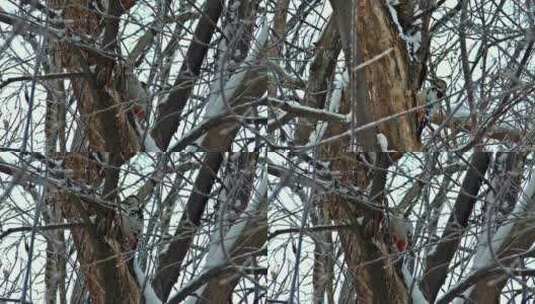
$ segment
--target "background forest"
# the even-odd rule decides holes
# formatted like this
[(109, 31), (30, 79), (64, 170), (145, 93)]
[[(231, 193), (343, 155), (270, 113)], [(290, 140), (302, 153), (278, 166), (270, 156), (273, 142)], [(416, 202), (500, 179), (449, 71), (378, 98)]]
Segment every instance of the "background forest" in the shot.
[(535, 0), (2, 0), (0, 8), (0, 303), (330, 303), (534, 303), (535, 214), (534, 143), (535, 62), (532, 54), (535, 40)]

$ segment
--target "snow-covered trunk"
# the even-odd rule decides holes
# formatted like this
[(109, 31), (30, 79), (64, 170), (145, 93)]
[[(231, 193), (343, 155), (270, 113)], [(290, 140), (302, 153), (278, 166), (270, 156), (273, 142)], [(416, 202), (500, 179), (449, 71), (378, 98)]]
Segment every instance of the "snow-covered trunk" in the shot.
[[(263, 186), (265, 176), (261, 176), (262, 181), (255, 181), (256, 161), (259, 154), (247, 152), (243, 153), (231, 154), (229, 164), (234, 167), (226, 175), (226, 189), (231, 191), (224, 194), (220, 201), (220, 208), (216, 226), (212, 234), (207, 256), (207, 261), (225, 259), (213, 253), (220, 248), (228, 257), (237, 268), (231, 269), (211, 280), (198, 289), (196, 293), (200, 299), (220, 299), (211, 301), (210, 303), (226, 303), (226, 299), (231, 299), (233, 291), (241, 278), (239, 267), (254, 267), (257, 252), (266, 241), (267, 233), (266, 217), (267, 217), (265, 205), (256, 205), (251, 208), (248, 204), (267, 204)], [(236, 238), (238, 232), (241, 240), (232, 244), (227, 241)], [(245, 227), (239, 228), (244, 220), (249, 223)], [(259, 183), (257, 188), (253, 188), (255, 183)], [(240, 232), (232, 231), (241, 228)], [(207, 265), (205, 271), (211, 267)]]
[[(302, 105), (320, 109), (326, 108), (328, 96), (327, 92), (331, 88), (334, 77), (334, 73), (338, 56), (341, 50), (341, 44), (334, 17), (331, 17), (324, 29), (321, 36), (318, 41), (313, 60), (310, 66), (309, 76)], [(308, 144), (310, 135), (315, 128), (315, 121), (306, 117), (298, 118), (298, 122), (295, 135), (295, 143), (299, 145)], [(319, 136), (314, 138), (322, 139)]]
[[(510, 199), (516, 196), (508, 191), (514, 191), (515, 186), (506, 186), (513, 184), (519, 184), (517, 173), (520, 168), (516, 164), (507, 172), (509, 176), (502, 177), (501, 187), (497, 188), (499, 195), (494, 202), (494, 210), (486, 213), (493, 216), (487, 219), (488, 223), (483, 231), (490, 229), (491, 233), (482, 233), (479, 240), (480, 244), (474, 256), (474, 263), (472, 269), (472, 273), (493, 265), (499, 260), (501, 267), (513, 267), (518, 264), (520, 258), (510, 259), (508, 256), (521, 255), (527, 251), (535, 241), (535, 227), (531, 224), (530, 215), (535, 209), (535, 180), (533, 176), (534, 172), (533, 168), (529, 169), (529, 178), (526, 182), (513, 209), (506, 216), (496, 220), (495, 216), (501, 214), (499, 202), (507, 204)], [(481, 279), (464, 293), (465, 297), (477, 303), (490, 303), (499, 301), (501, 292), (507, 281), (506, 270), (498, 274)], [(524, 157), (519, 153), (499, 153), (503, 159), (500, 161), (505, 162)], [(497, 223), (498, 227), (492, 227), (491, 223)]]
[(159, 259), (155, 277), (152, 283), (154, 290), (160, 298), (165, 301), (168, 297), (182, 270), (182, 263), (188, 252), (201, 223), (201, 219), (207, 206), (208, 200), (218, 172), (222, 162), (222, 153), (216, 152), (209, 152), (204, 155), (202, 162), (202, 166), (199, 170), (193, 186), (196, 191), (193, 191), (189, 197), (174, 235), (173, 240), (169, 242), (166, 250), (159, 253)]
[[(265, 167), (255, 187), (253, 197), (247, 208), (234, 223), (227, 232), (216, 230), (210, 244), (203, 269), (197, 277), (193, 279), (170, 299), (168, 303), (183, 303), (182, 300), (194, 289), (194, 295), (187, 298), (186, 303), (190, 304), (209, 303), (219, 304), (228, 303), (235, 286), (241, 277), (238, 273), (248, 267), (254, 267), (255, 256), (267, 240), (267, 191), (268, 185), (266, 168)], [(203, 278), (204, 274), (213, 272), (213, 269), (218, 269), (222, 267), (232, 267), (224, 271), (218, 270), (207, 284), (199, 284), (199, 279)], [(200, 286), (195, 288), (191, 286)]]
[(173, 85), (173, 89), (165, 96), (160, 101), (157, 108), (156, 123), (151, 133), (157, 144), (161, 150), (166, 150), (182, 119), (181, 115), (190, 97), (197, 78), (200, 75), (201, 67), (205, 59), (213, 35), (216, 28), (217, 22), (221, 15), (223, 7), (223, 1), (217, 0), (208, 0), (202, 13), (194, 33), (195, 39), (192, 40), (184, 58), (185, 59), (181, 67), (177, 77)]
[[(250, 107), (237, 109), (235, 107), (245, 103), (257, 100), (263, 96), (268, 87), (266, 63), (262, 61), (262, 57), (266, 50), (269, 34), (270, 23), (266, 18), (262, 18), (262, 23), (257, 35), (256, 39), (253, 40), (252, 45), (246, 58), (237, 67), (233, 64), (226, 66), (226, 61), (221, 61), (222, 66), (218, 76), (211, 86), (211, 91), (209, 99), (205, 108), (204, 122), (209, 121), (219, 115), (226, 114), (230, 116), (238, 116), (233, 120), (219, 124), (215, 127), (211, 128), (202, 136), (196, 142), (197, 145), (210, 151), (227, 151), (241, 124), (241, 120), (240, 116), (255, 112)], [(232, 70), (228, 80), (224, 81), (225, 74)], [(254, 16), (250, 16), (251, 20), (255, 20)], [(236, 51), (231, 48), (230, 53)]]
[(444, 283), (449, 272), (448, 267), (456, 252), (461, 242), (461, 240), (468, 226), (468, 222), (476, 203), (478, 194), (482, 184), (489, 165), (490, 157), (490, 153), (486, 152), (475, 152), (473, 156), (468, 170), (465, 176), (453, 209), (449, 216), (447, 224), (435, 249), (426, 257), (424, 273), (422, 284), (425, 290), (428, 300), (434, 301), (440, 289)]

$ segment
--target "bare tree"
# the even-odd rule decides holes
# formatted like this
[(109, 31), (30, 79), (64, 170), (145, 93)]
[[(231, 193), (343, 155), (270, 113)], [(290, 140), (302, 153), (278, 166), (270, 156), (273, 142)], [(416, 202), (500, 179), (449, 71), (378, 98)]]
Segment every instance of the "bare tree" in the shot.
[(534, 76), (532, 52), (535, 39), (535, 1), (415, 0), (186, 0), (146, 2), (131, 0), (68, 0), (26, 1), (0, 3), (0, 249), (3, 253), (0, 301), (63, 303), (301, 303), (469, 303), (528, 302), (532, 300), (533, 194), (532, 157)]

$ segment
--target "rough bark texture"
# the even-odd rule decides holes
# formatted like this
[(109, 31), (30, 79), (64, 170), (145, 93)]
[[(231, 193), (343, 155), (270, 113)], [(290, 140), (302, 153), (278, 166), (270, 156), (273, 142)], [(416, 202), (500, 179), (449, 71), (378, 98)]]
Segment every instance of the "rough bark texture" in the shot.
[[(401, 278), (397, 273), (393, 262), (389, 256), (388, 244), (383, 243), (383, 233), (379, 230), (371, 231), (364, 225), (360, 225), (356, 219), (361, 216), (374, 217), (374, 214), (363, 214), (355, 210), (347, 200), (337, 195), (327, 195), (321, 204), (326, 206), (329, 215), (336, 225), (350, 224), (352, 229), (339, 231), (345, 256), (353, 279), (359, 303), (408, 303), (407, 290)], [(360, 189), (366, 189), (369, 184), (366, 167), (358, 160), (364, 154), (350, 153), (338, 153), (324, 160), (331, 160), (331, 170), (342, 173), (339, 177), (341, 183), (358, 187)]]
[[(339, 28), (347, 29), (341, 32), (342, 44), (347, 57), (360, 57), (358, 62), (364, 63), (391, 49), (386, 55), (363, 68), (364, 74), (355, 73), (351, 80), (365, 79), (365, 83), (361, 83), (357, 91), (367, 88), (369, 119), (373, 121), (407, 111), (416, 106), (415, 92), (418, 88), (411, 72), (411, 64), (406, 47), (393, 23), (384, 1), (366, 0), (356, 0), (356, 16), (347, 11), (349, 1), (341, 1), (331, 0)], [(340, 195), (327, 195), (321, 199), (321, 205), (325, 206), (328, 215), (335, 223), (340, 225), (350, 223), (355, 228), (350, 231), (339, 231), (344, 251), (354, 283), (358, 303), (408, 303), (408, 290), (389, 255), (391, 245), (386, 243), (382, 231), (378, 230), (373, 218), (381, 217), (381, 211), (369, 213), (359, 211)], [(402, 155), (347, 153), (350, 148), (349, 140), (340, 140), (335, 143), (321, 145), (321, 157), (323, 161), (330, 161), (330, 169), (341, 174), (337, 177), (341, 183), (366, 191), (371, 184), (373, 191), (367, 193), (370, 200), (380, 206), (385, 203), (383, 193), (385, 178), (384, 170), (389, 166), (391, 160), (395, 160)], [(377, 133), (383, 133), (388, 140), (389, 149), (400, 151), (416, 151), (420, 149), (420, 142), (416, 135), (416, 114), (408, 114), (378, 125), (375, 129)], [(351, 106), (349, 89), (344, 89), (340, 110), (341, 115), (350, 113)], [(326, 133), (327, 137), (346, 132), (347, 125), (330, 122)], [(348, 29), (353, 17), (356, 17), (356, 44), (351, 43)], [(370, 171), (364, 163), (365, 159), (376, 159), (380, 168)], [(371, 151), (377, 151), (374, 138), (369, 138), (367, 144)], [(355, 219), (360, 216), (373, 219), (361, 225)], [(357, 95), (361, 102), (365, 99)], [(348, 63), (349, 68), (355, 66)], [(363, 121), (357, 122), (362, 125)]]
[[(118, 17), (135, 4), (131, 1), (111, 1), (106, 9), (110, 17), (103, 17), (91, 8), (92, 4), (86, 0), (76, 1), (48, 1), (49, 8), (63, 12), (63, 18), (73, 21), (66, 24), (65, 33), (71, 39), (51, 41), (54, 60), (60, 68), (70, 72), (85, 72), (89, 76), (71, 80), (74, 95), (77, 99), (80, 121), (87, 123), (81, 130), (80, 148), (84, 151), (109, 151), (109, 160), (112, 167), (106, 169), (106, 177), (104, 183), (104, 197), (109, 199), (110, 206), (116, 205), (118, 167), (141, 149), (134, 129), (128, 120), (127, 98), (124, 75), (130, 69), (114, 59), (117, 49)], [(76, 222), (83, 221), (85, 225), (71, 229), (73, 240), (77, 250), (80, 268), (84, 274), (86, 285), (93, 303), (140, 303), (140, 290), (131, 270), (122, 258), (123, 254), (129, 247), (120, 225), (113, 225), (115, 210), (111, 208), (98, 207), (93, 203), (87, 202), (63, 189), (53, 188), (50, 194), (50, 199), (56, 202), (67, 222)], [(54, 159), (61, 160), (69, 178), (73, 181), (94, 188), (102, 184), (104, 177), (101, 164), (92, 159), (90, 152), (49, 155)], [(98, 52), (89, 48), (81, 47), (72, 42), (81, 39), (92, 39), (83, 43), (93, 43), (104, 51)], [(49, 152), (54, 151), (55, 137), (54, 132), (49, 132)], [(50, 108), (51, 116), (58, 110)], [(94, 216), (96, 220), (91, 221), (90, 217)], [(102, 34), (102, 41), (98, 38)]]
[[(117, 225), (113, 226), (109, 210), (95, 204), (85, 201), (63, 189), (52, 189), (50, 197), (58, 203), (65, 218), (70, 221), (82, 221), (84, 225), (71, 228), (71, 233), (77, 250), (80, 267), (84, 274), (86, 285), (93, 303), (140, 303), (139, 288), (132, 274), (129, 270), (126, 263), (121, 259), (127, 248), (126, 240)], [(99, 164), (80, 153), (69, 153), (62, 158), (65, 168), (71, 170), (68, 178), (76, 182), (93, 186), (99, 185), (102, 181), (102, 172)], [(90, 220), (91, 216), (95, 216), (95, 220)]]
[[(337, 194), (326, 194), (320, 198), (319, 206), (325, 206), (328, 217), (337, 225), (351, 225), (352, 229), (339, 231), (345, 256), (352, 276), (359, 303), (407, 303), (408, 299), (407, 289), (397, 272), (389, 252), (389, 245), (384, 242), (383, 231), (377, 230), (377, 225), (374, 225), (373, 220), (379, 217), (382, 212), (378, 210), (374, 212), (359, 210), (347, 199)], [(372, 182), (374, 170), (370, 170), (363, 160), (367, 156), (363, 153), (347, 152), (349, 141), (345, 140), (341, 142), (327, 144), (320, 147), (322, 160), (330, 162), (330, 171), (340, 173), (336, 177), (341, 185), (358, 188), (365, 192)], [(328, 126), (326, 137), (342, 133), (345, 129), (343, 125), (333, 123)], [(347, 94), (343, 94), (340, 113), (348, 113), (350, 107)], [(372, 220), (361, 225), (356, 219), (362, 216)]]
[[(363, 63), (392, 48), (392, 52), (365, 68), (371, 111), (374, 118), (378, 119), (409, 110), (416, 105), (415, 95), (411, 86), (412, 76), (409, 72), (409, 57), (405, 46), (390, 18), (388, 11), (383, 1), (369, 0), (357, 0), (357, 34)], [(416, 135), (415, 128), (417, 124), (415, 115), (410, 114), (388, 121), (378, 126), (378, 132), (382, 133), (388, 138), (389, 148), (399, 151), (419, 151), (421, 145)]]

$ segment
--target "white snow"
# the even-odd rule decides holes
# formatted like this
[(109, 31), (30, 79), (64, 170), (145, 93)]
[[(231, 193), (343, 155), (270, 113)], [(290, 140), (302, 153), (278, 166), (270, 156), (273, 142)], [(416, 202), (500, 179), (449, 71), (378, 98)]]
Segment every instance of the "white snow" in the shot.
[(49, 9), (49, 11), (50, 11), (57, 16), (61, 16), (63, 14), (63, 10), (61, 9), (53, 10), (55, 9)]
[[(338, 113), (340, 108), (343, 90), (349, 82), (349, 74), (345, 70), (341, 77), (338, 73), (336, 76), (335, 84), (335, 88), (329, 100), (329, 107), (328, 112), (333, 113)], [(322, 121), (317, 125), (315, 130), (311, 133), (309, 139), (309, 143), (315, 144), (320, 142), (323, 137), (328, 125), (327, 122)], [(350, 122), (350, 116), (345, 118)]]
[(144, 144), (145, 152), (162, 152), (159, 148), (150, 134), (151, 133), (147, 133), (144, 137)]
[[(238, 72), (232, 75), (232, 77), (224, 84), (223, 92), (219, 92), (211, 97), (207, 103), (204, 119), (209, 119), (221, 113), (226, 106), (224, 101), (228, 101), (231, 99), (249, 71), (251, 66), (254, 66), (260, 52), (265, 46), (269, 36), (269, 23), (264, 19), (264, 24), (257, 36), (256, 41), (249, 54), (240, 67)], [(219, 91), (221, 86), (216, 86), (211, 89), (214, 91)]]
[(410, 295), (412, 300), (411, 303), (418, 304), (428, 303), (420, 289), (417, 282), (416, 282), (412, 276), (412, 275), (405, 264), (406, 263), (403, 263), (402, 268), (403, 279), (404, 279), (406, 285), (411, 293)]
[(49, 159), (48, 161), (54, 164), (54, 166), (58, 167), (62, 167), (63, 165), (63, 159), (56, 160), (54, 159)]
[(163, 247), (159, 252), (160, 255), (166, 254), (169, 248), (169, 243), (165, 243)]
[(144, 151), (147, 152), (158, 152), (158, 153), (162, 152), (157, 145), (152, 137), (150, 133), (145, 130), (136, 119), (134, 119), (138, 134), (143, 137), (143, 143)]
[[(504, 225), (499, 227), (492, 239), (490, 246), (491, 246), (494, 252), (498, 251), (502, 244), (510, 235), (515, 224), (519, 218), (523, 218), (524, 213), (529, 210), (535, 209), (535, 204), (533, 199), (535, 195), (535, 169), (532, 168), (530, 174), (530, 179), (525, 185), (521, 195), (520, 196), (518, 202), (513, 211), (509, 215)], [(489, 246), (480, 246), (481, 252), (476, 253), (477, 259), (474, 260), (473, 270), (477, 270), (486, 266), (493, 262), (489, 248)], [(487, 240), (481, 240), (485, 242)]]
[(395, 10), (394, 5), (399, 5), (399, 0), (393, 1), (387, 1), (387, 5), (392, 19), (398, 30), (400, 37), (405, 41), (406, 47), (412, 61), (416, 61), (415, 54), (421, 46), (421, 33), (418, 31), (411, 35), (405, 34), (401, 25), (399, 21), (396, 9)]
[[(246, 229), (248, 225), (251, 225), (251, 220), (254, 221), (254, 216), (250, 216), (256, 214), (259, 209), (267, 203), (266, 197), (267, 193), (267, 172), (265, 169), (261, 176), (261, 179), (256, 188), (254, 197), (244, 213), (239, 217), (241, 218), (230, 229), (224, 236), (223, 240), (221, 240), (219, 230), (214, 230), (214, 237), (208, 252), (203, 269), (200, 273), (200, 275), (207, 272), (213, 268), (222, 266), (227, 264), (227, 255), (235, 245), (235, 243)], [(186, 303), (194, 303), (202, 293), (206, 285), (205, 283), (203, 286), (197, 289), (195, 293), (198, 296), (190, 296)]]
[(148, 304), (161, 304), (162, 302), (158, 297), (152, 287), (150, 283), (146, 281), (146, 277), (144, 273), (140, 267), (138, 263), (137, 257), (135, 257), (133, 262), (135, 275), (137, 280), (140, 287), (143, 288), (143, 294), (145, 299), (145, 303)]
[[(318, 116), (328, 116), (332, 118), (341, 122), (349, 122), (347, 115), (339, 114), (333, 111), (315, 108), (302, 105), (297, 102), (293, 101), (280, 100), (275, 98), (269, 98), (270, 101), (283, 107), (285, 106), (299, 112), (309, 113)], [(340, 103), (338, 99), (337, 102), (332, 105), (334, 109), (338, 110)], [(338, 96), (337, 97), (339, 100)]]
[[(494, 263), (493, 257), (489, 248), (491, 247), (494, 253), (497, 254), (501, 247), (504, 241), (510, 238), (515, 224), (519, 218), (524, 218), (523, 214), (535, 209), (535, 203), (534, 199), (535, 193), (535, 168), (531, 168), (529, 181), (525, 185), (517, 203), (513, 211), (509, 214), (505, 224), (499, 227), (495, 234), (492, 236), (490, 247), (487, 242), (487, 237), (485, 233), (482, 233), (480, 243), (474, 256), (472, 270), (473, 273)], [(474, 287), (469, 287), (464, 293), (464, 295), (469, 295)], [(458, 298), (454, 303), (460, 303)], [(469, 273), (467, 277), (471, 275)]]
[[(268, 40), (269, 34), (269, 23), (265, 17), (263, 21), (263, 26), (259, 32), (255, 41), (256, 41), (247, 57), (237, 70), (223, 86), (223, 90), (221, 93), (221, 83), (217, 79), (211, 89), (212, 93), (206, 104), (204, 118), (201, 124), (218, 115), (224, 112), (240, 85), (244, 80), (251, 66), (255, 66), (255, 63), (260, 52), (265, 46)], [(205, 135), (203, 135), (194, 142), (199, 145), (204, 141)]]

